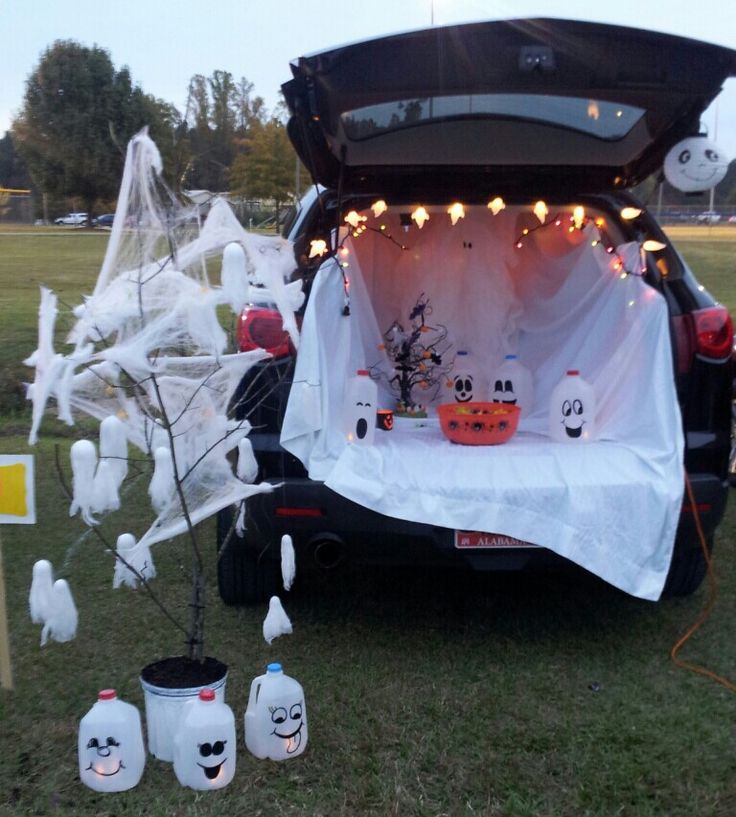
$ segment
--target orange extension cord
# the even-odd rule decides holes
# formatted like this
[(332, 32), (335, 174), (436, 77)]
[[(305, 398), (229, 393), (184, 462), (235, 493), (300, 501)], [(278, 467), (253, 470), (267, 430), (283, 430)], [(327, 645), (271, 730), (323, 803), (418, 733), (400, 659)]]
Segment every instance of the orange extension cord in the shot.
[(708, 588), (708, 596), (702, 610), (696, 620), (673, 646), (670, 652), (671, 659), (679, 667), (707, 677), (733, 692), (736, 692), (736, 684), (704, 667), (684, 661), (678, 657), (679, 651), (692, 635), (701, 628), (711, 613), (717, 599), (717, 586), (711, 558), (706, 542), (689, 477), (685, 474), (686, 487), (707, 568)]

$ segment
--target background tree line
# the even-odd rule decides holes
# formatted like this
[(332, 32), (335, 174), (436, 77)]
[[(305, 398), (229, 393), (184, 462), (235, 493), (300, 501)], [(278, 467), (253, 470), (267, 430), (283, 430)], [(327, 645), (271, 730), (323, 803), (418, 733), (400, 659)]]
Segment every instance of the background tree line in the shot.
[(27, 80), (22, 107), (9, 132), (0, 141), (0, 186), (32, 189), (36, 195), (37, 216), (48, 218), (70, 209), (83, 210), (91, 214), (114, 209), (128, 140), (145, 125), (161, 151), (167, 183), (176, 191), (199, 189), (229, 193), (246, 200), (271, 203), (277, 217), (283, 205), (293, 200), (308, 181), (285, 134), (286, 109), (281, 103), (271, 113), (245, 76), (237, 80), (229, 71), (217, 70), (209, 77), (197, 74), (190, 80), (184, 113), (168, 102), (146, 93), (132, 79), (127, 66), (116, 71), (109, 53), (99, 46), (87, 47), (68, 39), (49, 45)]

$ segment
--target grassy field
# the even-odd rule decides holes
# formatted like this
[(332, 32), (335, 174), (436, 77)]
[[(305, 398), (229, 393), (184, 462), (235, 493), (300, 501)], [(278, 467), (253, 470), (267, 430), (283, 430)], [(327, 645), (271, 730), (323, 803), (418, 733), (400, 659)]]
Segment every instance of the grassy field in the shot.
[[(68, 512), (68, 505), (53, 470), (55, 442), (65, 450), (70, 438), (49, 435), (61, 426), (50, 421), (36, 451), (39, 522), (35, 527), (4, 526), (2, 534), (16, 691), (0, 691), (0, 815), (181, 816), (236, 815), (383, 816), (495, 815), (503, 817), (730, 817), (736, 813), (733, 749), (736, 696), (704, 678), (678, 669), (669, 659), (670, 647), (698, 614), (707, 593), (654, 605), (628, 597), (581, 571), (533, 575), (449, 576), (427, 571), (346, 570), (337, 576), (298, 573), (299, 591), (285, 600), (295, 633), (266, 646), (260, 633), (265, 609), (233, 609), (220, 605), (214, 583), (209, 583), (208, 652), (229, 664), (228, 701), (236, 713), (241, 744), (235, 781), (222, 792), (199, 794), (180, 788), (169, 765), (149, 758), (140, 786), (126, 794), (100, 795), (86, 789), (77, 780), (76, 729), (99, 689), (113, 685), (125, 699), (143, 708), (138, 672), (148, 662), (180, 650), (176, 633), (141, 593), (111, 590), (112, 559)], [(3, 453), (25, 453), (29, 417), (20, 400), (18, 361), (34, 350), (39, 283), (49, 285), (71, 304), (91, 290), (106, 238), (86, 230), (62, 235), (0, 235), (0, 294), (3, 318)], [(242, 719), (250, 681), (271, 660), (278, 660), (305, 686), (311, 743), (302, 757), (282, 764), (255, 760), (242, 746)], [(715, 564), (721, 592), (711, 619), (683, 650), (683, 656), (725, 674), (736, 675), (736, 552), (736, 512), (731, 505), (716, 543)], [(38, 648), (40, 630), (27, 616), (27, 594), (34, 560), (47, 557), (70, 582), (81, 614), (77, 640)], [(671, 235), (703, 283), (728, 307), (736, 311), (736, 234), (713, 239), (712, 227)], [(187, 569), (170, 543), (155, 549), (161, 594), (176, 607), (187, 606)], [(137, 514), (119, 511), (105, 523), (111, 532), (123, 530)], [(129, 486), (128, 508), (143, 500), (145, 484)], [(210, 524), (201, 537), (210, 543), (214, 567), (214, 535)]]

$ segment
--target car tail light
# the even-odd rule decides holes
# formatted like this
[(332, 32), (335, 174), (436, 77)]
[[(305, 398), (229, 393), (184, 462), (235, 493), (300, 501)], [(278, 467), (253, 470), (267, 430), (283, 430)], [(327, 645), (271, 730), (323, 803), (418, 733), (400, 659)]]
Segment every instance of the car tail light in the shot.
[(713, 360), (725, 360), (731, 355), (733, 342), (733, 327), (732, 320), (726, 308), (722, 306), (712, 306), (673, 318), (673, 327), (676, 344), (677, 372), (683, 374), (689, 372), (694, 354)]
[(290, 507), (280, 506), (275, 508), (275, 515), (278, 517), (306, 517), (315, 518), (323, 516), (324, 512), (321, 508), (309, 507)]
[(246, 307), (239, 318), (237, 330), (237, 339), (239, 351), (251, 351), (258, 348), (263, 348), (275, 357), (284, 357), (295, 352), (288, 333), (283, 328), (283, 319), (278, 310), (259, 307)]
[(692, 312), (695, 330), (696, 352), (705, 357), (718, 360), (726, 359), (732, 354), (733, 340), (733, 326), (731, 317), (726, 308), (722, 306), (714, 306)]

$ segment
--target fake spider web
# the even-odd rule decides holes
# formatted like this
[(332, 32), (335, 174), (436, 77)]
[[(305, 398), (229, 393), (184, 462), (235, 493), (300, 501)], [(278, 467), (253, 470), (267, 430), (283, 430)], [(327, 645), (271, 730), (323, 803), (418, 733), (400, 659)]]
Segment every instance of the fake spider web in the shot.
[[(39, 314), (39, 347), (25, 363), (35, 367), (35, 377), (27, 392), (33, 406), (29, 444), (35, 444), (49, 398), (56, 400), (59, 419), (73, 425), (75, 410), (102, 420), (115, 416), (121, 421), (127, 441), (151, 458), (161, 448), (169, 450), (172, 473), (179, 477), (156, 484), (158, 516), (137, 544), (142, 548), (187, 531), (187, 514), (192, 525), (257, 492), (271, 490), (270, 484), (249, 485), (237, 477), (227, 456), (250, 432), (248, 421), (234, 419), (233, 397), (244, 375), (255, 364), (270, 357), (263, 349), (227, 355), (227, 336), (219, 322), (217, 308), (228, 306), (237, 316), (246, 302), (276, 305), (295, 347), (299, 340), (294, 313), (304, 300), (300, 281), (286, 283), (295, 267), (292, 245), (282, 238), (251, 235), (242, 228), (225, 199), (214, 197), (203, 226), (195, 206), (181, 203), (163, 183), (160, 153), (144, 129), (129, 142), (119, 199), (108, 247), (93, 293), (73, 311), (77, 319), (66, 341), (73, 347), (67, 355), (55, 351), (53, 341), (58, 308), (56, 295), (42, 287)], [(80, 505), (84, 520), (93, 524), (105, 507), (90, 505), (93, 485), (75, 485), (73, 508)], [(213, 267), (206, 262), (219, 256), (223, 259), (219, 284), (209, 280)], [(86, 469), (98, 480), (105, 456)]]

